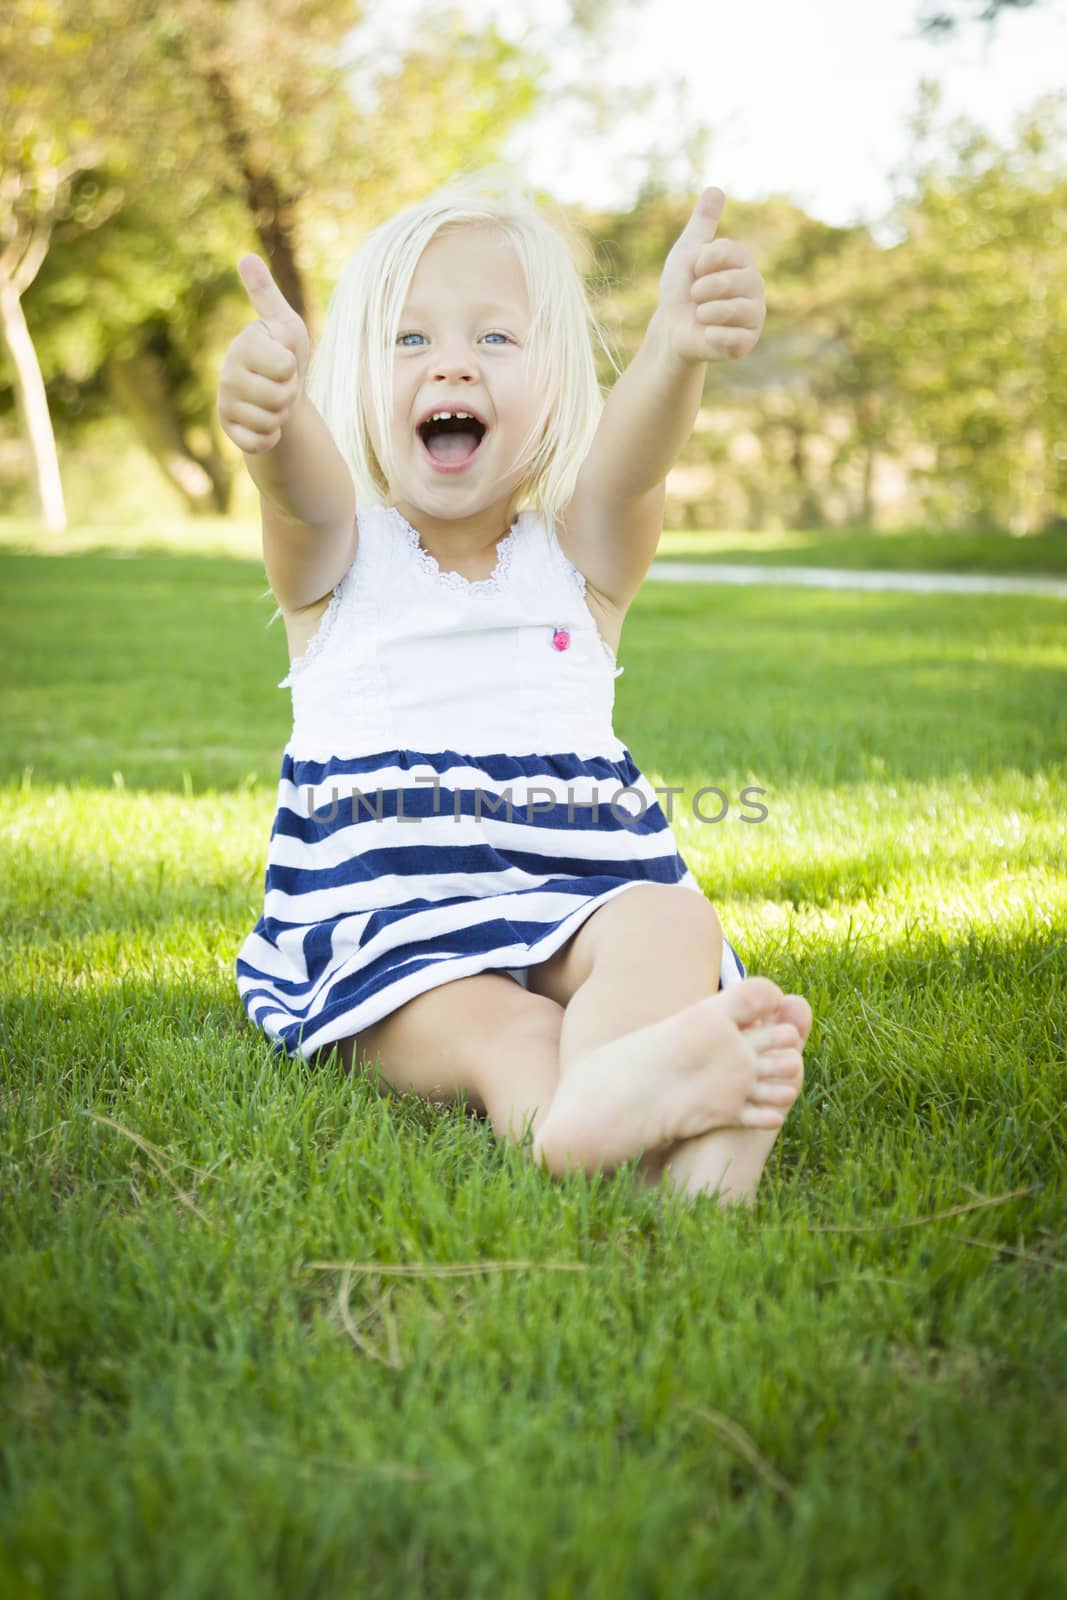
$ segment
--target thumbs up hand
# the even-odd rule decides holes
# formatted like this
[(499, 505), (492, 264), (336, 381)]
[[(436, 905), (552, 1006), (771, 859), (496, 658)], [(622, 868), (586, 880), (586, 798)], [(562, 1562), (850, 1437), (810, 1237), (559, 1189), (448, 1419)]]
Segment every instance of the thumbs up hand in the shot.
[(689, 363), (738, 358), (748, 353), (759, 340), (766, 314), (763, 279), (748, 249), (733, 240), (715, 238), (726, 200), (723, 190), (712, 187), (704, 189), (690, 218), (667, 257), (661, 278), (658, 315), (677, 359)]
[(304, 378), (310, 355), (310, 339), (305, 323), (284, 297), (264, 263), (254, 253), (243, 256), (237, 265), (240, 277), (259, 320), (244, 328), (230, 344), (220, 371), (217, 410), (222, 429), (245, 454), (260, 454), (277, 446), (285, 425), (303, 391)]

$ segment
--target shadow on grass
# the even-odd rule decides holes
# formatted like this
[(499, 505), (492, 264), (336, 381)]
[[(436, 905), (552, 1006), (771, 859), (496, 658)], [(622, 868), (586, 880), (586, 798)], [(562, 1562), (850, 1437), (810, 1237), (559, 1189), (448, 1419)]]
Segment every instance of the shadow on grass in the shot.
[[(786, 934), (749, 951), (749, 973), (770, 975), (786, 993), (804, 993), (815, 1012), (804, 1093), (782, 1133), (782, 1151), (795, 1154), (805, 1171), (832, 1171), (836, 1162), (860, 1151), (875, 1129), (903, 1136), (937, 1162), (952, 1148), (982, 1170), (994, 1150), (1026, 1182), (1048, 1170), (1065, 1089), (1063, 1016), (1067, 1013), (1067, 981), (1061, 934), (1052, 929), (1003, 934), (971, 929), (951, 940), (939, 932), (912, 928), (895, 940)], [(168, 1117), (183, 1122), (202, 1082), (213, 1104), (219, 1095), (246, 1104), (250, 1116), (274, 1115), (275, 1087), (346, 1077), (336, 1052), (329, 1048), (311, 1063), (278, 1055), (245, 1014), (230, 974), (120, 973), (116, 978), (92, 976), (77, 961), (72, 974), (61, 956), (47, 975), (11, 988), (2, 1005), (8, 1089), (27, 1102), (93, 1107), (119, 1119), (143, 1105), (152, 1125), (138, 1127), (148, 1138), (166, 1140)], [(378, 1095), (377, 1068), (354, 1074)], [(426, 1126), (437, 1124), (439, 1108), (426, 1106)], [(427, 1105), (413, 1095), (404, 1104)]]

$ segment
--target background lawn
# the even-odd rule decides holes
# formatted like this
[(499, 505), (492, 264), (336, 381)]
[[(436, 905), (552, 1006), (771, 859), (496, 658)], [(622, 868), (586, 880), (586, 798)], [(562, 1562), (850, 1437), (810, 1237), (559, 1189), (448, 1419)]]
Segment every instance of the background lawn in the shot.
[[(529, 1596), (545, 1600), (767, 1593), (777, 1600), (1050, 1596), (1067, 1592), (1067, 1230), (1065, 1170), (1067, 963), (1067, 605), (1054, 599), (646, 584), (622, 634), (615, 726), (654, 783), (682, 786), (673, 815), (680, 843), (749, 968), (808, 996), (816, 1013), (804, 1085), (749, 1212), (642, 1188), (632, 1170), (549, 1180), (461, 1107), (379, 1095), (372, 1081), (275, 1061), (238, 1004), (233, 959), (260, 906), (278, 766), (290, 723), (285, 644), (248, 529), (187, 529), (167, 553), (88, 529), (53, 554), (25, 554), (18, 527), (0, 534), (6, 614), (0, 804), (3, 1005), (0, 1068), (0, 1597)], [(1002, 540), (965, 570), (1026, 571), (1035, 541)], [(721, 824), (696, 819), (691, 797), (712, 784), (728, 797)], [(740, 821), (744, 786), (762, 787), (765, 823)], [(1035, 571), (1067, 568), (1055, 539)], [(927, 564), (963, 567), (927, 538)]]
[(1067, 573), (1067, 529), (1017, 539), (1000, 533), (940, 533), (934, 536), (922, 529), (872, 533), (864, 529), (839, 529), (820, 531), (667, 531), (663, 536), (657, 558), (664, 560), (702, 560), (777, 566), (807, 565), (857, 570), (959, 572), (993, 575), (1032, 575), (1061, 576)]

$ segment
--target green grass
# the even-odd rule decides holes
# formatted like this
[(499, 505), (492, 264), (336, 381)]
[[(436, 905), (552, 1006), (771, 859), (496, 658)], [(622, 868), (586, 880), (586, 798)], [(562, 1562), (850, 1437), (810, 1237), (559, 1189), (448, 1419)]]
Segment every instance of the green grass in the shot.
[(1067, 529), (1017, 538), (1001, 533), (931, 533), (922, 529), (875, 533), (862, 529), (777, 532), (671, 530), (664, 533), (657, 556), (664, 560), (690, 560), (782, 566), (805, 566), (863, 570), (953, 572), (993, 575), (1058, 576), (1067, 572)]
[[(1067, 606), (1047, 599), (647, 585), (623, 631), (615, 726), (654, 783), (681, 785), (674, 818), (681, 845), (749, 968), (809, 997), (815, 1013), (804, 1092), (782, 1131), (751, 1213), (642, 1188), (632, 1169), (550, 1180), (461, 1107), (379, 1096), (372, 1082), (273, 1060), (239, 1007), (232, 959), (258, 913), (278, 763), (289, 725), (284, 638), (244, 547), (193, 527), (184, 553), (0, 554), (6, 609), (0, 815), (3, 1004), (0, 1067), (0, 1597), (535, 1597), (769, 1595), (778, 1600), (1046, 1599), (1067, 1590), (1067, 1236), (1065, 1168)], [(730, 805), (719, 825), (695, 820), (692, 795), (716, 784)], [(739, 821), (743, 786), (764, 788), (765, 823)]]
[[(970, 533), (912, 529), (874, 533), (866, 529), (827, 530), (665, 530), (656, 555), (662, 561), (689, 560), (781, 566), (817, 566), (857, 570), (917, 571), (1055, 577), (1067, 574), (1067, 528), (1038, 535), (1016, 537), (997, 531)], [(0, 519), (0, 550), (69, 555), (94, 550), (130, 554), (141, 551), (227, 555), (260, 561), (260, 521), (217, 518), (177, 521), (164, 515), (143, 517), (120, 527), (80, 524), (59, 535), (45, 535), (36, 524), (24, 519)]]

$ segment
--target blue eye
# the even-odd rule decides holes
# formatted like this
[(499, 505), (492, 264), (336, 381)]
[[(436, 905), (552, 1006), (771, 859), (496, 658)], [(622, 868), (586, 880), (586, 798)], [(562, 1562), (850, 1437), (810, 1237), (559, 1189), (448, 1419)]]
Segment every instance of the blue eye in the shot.
[[(410, 331), (398, 335), (398, 344), (409, 349), (409, 346), (404, 346), (404, 341), (410, 338), (425, 338), (422, 334), (415, 331)], [(485, 338), (500, 338), (506, 342), (510, 342), (510, 337), (498, 331), (494, 331), (485, 335)]]

